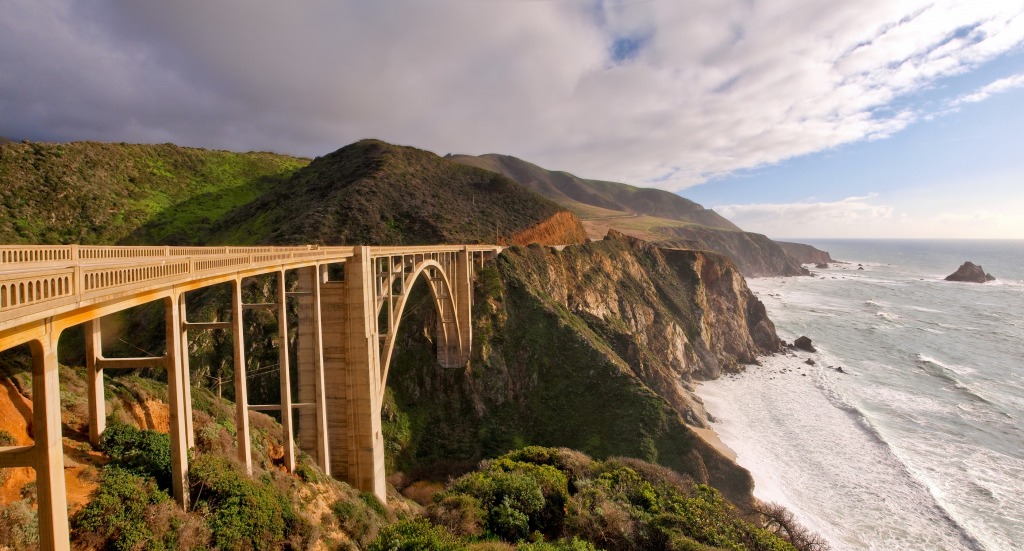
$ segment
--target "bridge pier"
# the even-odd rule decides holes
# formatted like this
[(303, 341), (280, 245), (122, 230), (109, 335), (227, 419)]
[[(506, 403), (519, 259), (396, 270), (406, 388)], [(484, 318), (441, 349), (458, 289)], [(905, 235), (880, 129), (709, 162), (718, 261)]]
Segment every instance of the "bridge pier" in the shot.
[(349, 421), (346, 440), (336, 439), (348, 443), (346, 480), (360, 490), (371, 492), (382, 502), (386, 500), (383, 441), (381, 429), (381, 408), (382, 376), (380, 360), (380, 346), (377, 329), (377, 311), (374, 275), (369, 246), (355, 247), (355, 256), (345, 264), (345, 302), (347, 318), (346, 330), (342, 334), (345, 341), (344, 388), (348, 410)]
[(186, 409), (187, 404), (186, 395), (191, 391), (185, 384), (182, 339), (183, 333), (179, 305), (182, 293), (173, 290), (170, 295), (164, 299), (165, 316), (166, 350), (165, 362), (168, 383), (169, 423), (171, 446), (172, 478), (172, 491), (174, 499), (182, 508), (187, 509), (189, 504), (189, 488), (187, 479), (188, 463), (188, 447), (187, 418), (191, 418), (191, 411)]
[(89, 420), (89, 441), (95, 447), (99, 446), (101, 436), (105, 429), (106, 414), (104, 390), (104, 379), (102, 367), (99, 360), (103, 356), (100, 318), (96, 318), (83, 323), (85, 347), (86, 371)]
[(243, 315), (244, 309), (241, 290), (242, 284), (242, 278), (236, 275), (232, 283), (232, 319), (234, 366), (234, 377), (237, 450), (239, 460), (248, 474), (252, 475), (252, 466), (251, 443), (248, 412), (247, 377)]
[(40, 548), (46, 550), (55, 549), (70, 549), (63, 453), (57, 350), (58, 335), (51, 330), (44, 338), (30, 343), (33, 360), (33, 372), (32, 387), (34, 443), (33, 450), (37, 486)]

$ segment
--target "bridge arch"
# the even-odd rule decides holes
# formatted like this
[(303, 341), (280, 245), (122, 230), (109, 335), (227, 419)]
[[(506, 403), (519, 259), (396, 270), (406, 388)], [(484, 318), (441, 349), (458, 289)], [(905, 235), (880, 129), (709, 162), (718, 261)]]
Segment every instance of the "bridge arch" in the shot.
[[(391, 311), (388, 316), (388, 329), (384, 336), (381, 352), (381, 380), (380, 399), (383, 400), (383, 393), (389, 371), (397, 336), (408, 300), (413, 287), (422, 275), (427, 284), (438, 316), (437, 338), (438, 362), (442, 367), (451, 368), (463, 366), (468, 358), (467, 343), (462, 342), (461, 325), (468, 320), (459, 320), (455, 298), (456, 294), (451, 280), (441, 264), (434, 259), (426, 259), (412, 266), (408, 270), (390, 277), (386, 283), (390, 286), (401, 283), (401, 293), (390, 307)], [(388, 303), (381, 299), (378, 306), (378, 320)]]

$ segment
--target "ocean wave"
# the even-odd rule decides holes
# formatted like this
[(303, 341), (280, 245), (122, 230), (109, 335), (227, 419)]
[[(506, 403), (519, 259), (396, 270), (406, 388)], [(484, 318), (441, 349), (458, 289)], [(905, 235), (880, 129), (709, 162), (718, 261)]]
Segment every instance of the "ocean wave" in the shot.
[(875, 315), (888, 321), (895, 321), (901, 319), (900, 315), (891, 312), (883, 311), (878, 311)]
[(856, 406), (853, 400), (849, 397), (836, 385), (830, 383), (827, 377), (820, 377), (818, 386), (832, 406), (847, 413), (866, 437), (881, 448), (898, 467), (902, 476), (912, 484), (922, 488), (930, 499), (930, 503), (941, 518), (959, 536), (966, 547), (973, 550), (985, 550), (984, 546), (968, 527), (961, 523), (940, 497), (941, 493), (925, 478), (918, 475), (902, 455), (885, 437), (883, 433), (875, 424), (868, 413)]
[(948, 383), (955, 389), (967, 398), (981, 402), (985, 404), (994, 406), (993, 402), (983, 396), (976, 390), (958, 378), (957, 375), (966, 375), (975, 371), (973, 368), (962, 366), (950, 366), (922, 354), (917, 354), (917, 363), (925, 373)]

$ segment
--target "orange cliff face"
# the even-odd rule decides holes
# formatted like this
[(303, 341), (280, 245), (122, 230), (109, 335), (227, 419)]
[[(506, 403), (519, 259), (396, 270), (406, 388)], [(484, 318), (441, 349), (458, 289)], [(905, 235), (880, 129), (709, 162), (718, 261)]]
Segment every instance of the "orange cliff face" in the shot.
[(544, 245), (565, 245), (586, 243), (588, 239), (587, 233), (580, 221), (575, 215), (568, 211), (561, 211), (546, 219), (507, 238), (506, 245), (526, 245), (534, 243)]
[[(101, 462), (101, 453), (90, 451), (82, 451), (89, 448), (89, 444), (74, 440), (65, 435), (64, 443), (65, 453), (65, 476), (69, 509), (72, 514), (85, 505), (97, 487), (95, 468), (91, 463)], [(0, 381), (0, 430), (5, 431), (13, 437), (16, 446), (31, 445), (33, 441), (31, 421), (33, 416), (32, 402), (24, 396), (10, 379), (3, 377)], [(24, 467), (2, 470), (0, 477), (0, 504), (7, 504), (23, 499), (23, 493), (28, 485), (36, 480), (35, 469)], [(65, 423), (70, 420), (64, 411)]]

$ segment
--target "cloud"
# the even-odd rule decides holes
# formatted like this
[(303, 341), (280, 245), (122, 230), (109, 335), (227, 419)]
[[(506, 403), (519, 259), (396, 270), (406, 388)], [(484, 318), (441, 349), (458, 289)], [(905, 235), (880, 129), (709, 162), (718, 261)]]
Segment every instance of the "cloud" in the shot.
[(951, 102), (951, 105), (955, 107), (965, 103), (975, 103), (983, 101), (996, 94), (1002, 93), (1011, 90), (1024, 87), (1024, 74), (1016, 75), (999, 79), (969, 94), (962, 95)]
[(717, 176), (867, 139), (881, 139), (903, 129), (921, 116), (913, 106), (892, 110), (895, 101), (1018, 47), (1024, 40), (1024, 6), (1011, 2), (865, 0), (846, 3), (716, 1), (682, 2), (583, 1), (532, 2), (451, 0), (391, 0), (375, 2), (312, 0), (286, 5), (268, 0), (133, 2), (122, 0), (10, 0), (0, 12), (0, 135), (57, 140), (82, 139), (161, 142), (240, 150), (261, 149), (313, 156), (368, 136), (443, 152), (506, 153), (583, 176), (677, 189)]
[(812, 227), (821, 225), (848, 226), (858, 224), (870, 224), (893, 219), (894, 208), (889, 205), (877, 204), (878, 194), (873, 193), (865, 196), (850, 197), (835, 201), (815, 201), (788, 203), (739, 204), (715, 206), (715, 210), (741, 227), (759, 228), (795, 226), (808, 226)]

